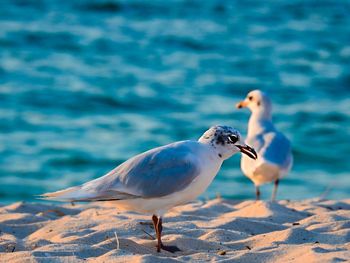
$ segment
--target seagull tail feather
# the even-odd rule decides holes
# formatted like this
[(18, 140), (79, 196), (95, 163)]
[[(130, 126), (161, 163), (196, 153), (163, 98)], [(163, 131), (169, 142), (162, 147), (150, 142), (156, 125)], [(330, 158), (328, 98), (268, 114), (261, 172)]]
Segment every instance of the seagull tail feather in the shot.
[(42, 194), (38, 198), (46, 200), (63, 201), (67, 202), (78, 201), (86, 199), (88, 199), (92, 196), (89, 196), (86, 192), (81, 189), (81, 186), (75, 186), (77, 187), (72, 187), (62, 190), (54, 192)]

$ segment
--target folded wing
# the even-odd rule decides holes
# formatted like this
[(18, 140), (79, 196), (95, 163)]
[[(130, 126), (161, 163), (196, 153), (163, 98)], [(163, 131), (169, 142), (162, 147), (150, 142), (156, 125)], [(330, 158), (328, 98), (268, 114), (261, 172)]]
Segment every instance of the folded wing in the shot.
[(250, 138), (248, 138), (247, 143), (249, 143), (255, 148), (259, 155), (258, 162), (267, 162), (277, 166), (284, 170), (288, 170), (292, 162), (292, 158), (291, 145), (288, 139), (281, 133), (277, 131), (272, 131), (265, 133), (259, 134)]
[(79, 186), (52, 193), (44, 194), (43, 198), (55, 200), (72, 201), (96, 201), (119, 200), (135, 198), (152, 198), (165, 196), (182, 190), (188, 186), (199, 174), (200, 170), (196, 153), (197, 142), (185, 141), (171, 144), (151, 150), (136, 156), (126, 161), (104, 176)]

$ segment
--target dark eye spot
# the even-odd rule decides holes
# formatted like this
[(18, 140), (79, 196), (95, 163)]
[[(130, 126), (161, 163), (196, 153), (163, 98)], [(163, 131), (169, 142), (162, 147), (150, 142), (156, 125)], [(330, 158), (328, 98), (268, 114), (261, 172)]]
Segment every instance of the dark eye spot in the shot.
[(234, 135), (229, 135), (228, 138), (229, 143), (230, 143), (234, 144), (235, 143), (239, 140), (238, 136)]
[(249, 96), (248, 99), (250, 101), (254, 100), (253, 99), (253, 96)]
[(257, 104), (259, 107), (261, 103), (260, 102), (259, 100), (257, 103)]

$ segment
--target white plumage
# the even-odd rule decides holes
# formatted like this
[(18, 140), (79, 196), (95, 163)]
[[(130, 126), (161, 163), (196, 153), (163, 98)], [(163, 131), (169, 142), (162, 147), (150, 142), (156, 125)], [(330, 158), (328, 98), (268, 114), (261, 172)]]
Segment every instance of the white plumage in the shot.
[(254, 90), (248, 94), (244, 101), (237, 104), (237, 108), (241, 108), (246, 107), (250, 109), (251, 113), (248, 125), (248, 134), (246, 139), (246, 143), (252, 146), (257, 152), (258, 156), (258, 160), (251, 160), (242, 155), (241, 162), (241, 169), (246, 176), (252, 180), (256, 188), (256, 196), (258, 200), (260, 197), (260, 193), (259, 186), (265, 183), (274, 182), (275, 184), (274, 190), (272, 196), (272, 200), (275, 200), (279, 180), (288, 173), (291, 168), (293, 160), (291, 149), (291, 145), (288, 139), (280, 132), (276, 129), (272, 121), (272, 104), (267, 94), (259, 90)]

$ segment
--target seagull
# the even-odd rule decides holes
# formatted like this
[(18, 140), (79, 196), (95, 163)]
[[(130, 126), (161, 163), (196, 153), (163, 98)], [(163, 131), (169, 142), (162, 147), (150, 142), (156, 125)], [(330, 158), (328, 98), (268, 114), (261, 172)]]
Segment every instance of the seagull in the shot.
[(291, 145), (288, 139), (280, 132), (276, 129), (272, 121), (272, 104), (270, 99), (267, 94), (259, 90), (255, 90), (248, 93), (247, 98), (235, 105), (238, 109), (246, 107), (252, 112), (248, 124), (248, 134), (245, 142), (255, 148), (258, 154), (258, 160), (252, 160), (243, 155), (241, 159), (241, 169), (246, 176), (251, 179), (255, 186), (256, 190), (256, 199), (260, 200), (260, 193), (259, 186), (265, 183), (274, 181), (274, 188), (271, 199), (275, 201), (279, 180), (283, 177), (290, 171), (293, 162), (293, 158), (291, 150)]
[(196, 198), (206, 190), (220, 169), (223, 162), (236, 153), (241, 152), (256, 160), (257, 155), (254, 149), (244, 143), (241, 135), (236, 129), (226, 126), (213, 126), (208, 130), (196, 141), (187, 140), (173, 143), (144, 152), (129, 159), (105, 175), (82, 185), (55, 192), (42, 194), (43, 199), (72, 202), (113, 201), (118, 209), (153, 215), (152, 219), (157, 238), (157, 253), (162, 249), (173, 253), (180, 250), (174, 246), (164, 246), (161, 240), (162, 226), (162, 216), (171, 208), (188, 202)]

